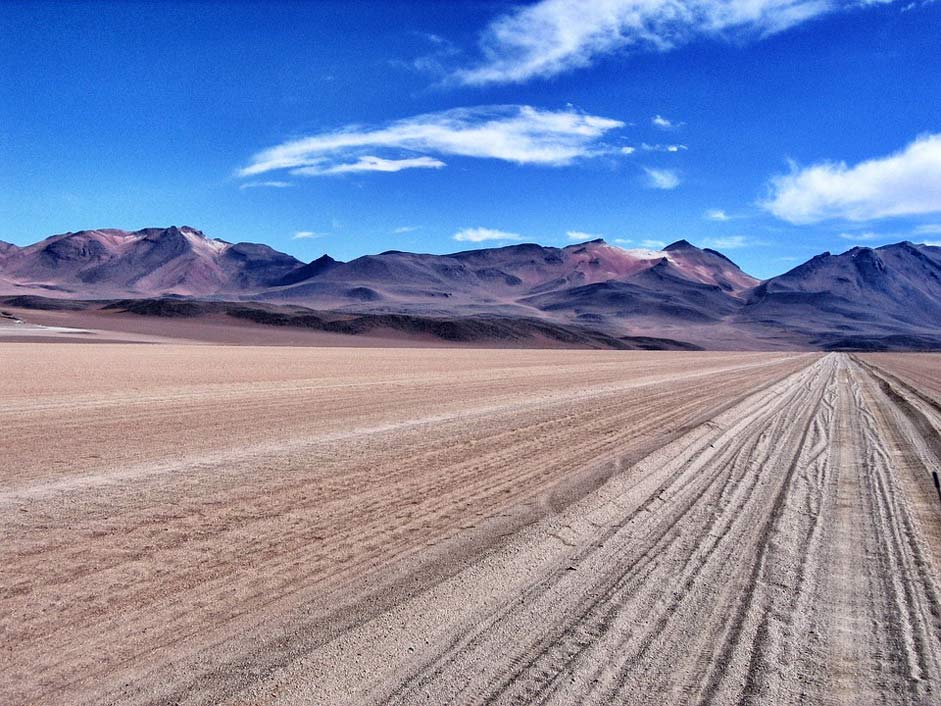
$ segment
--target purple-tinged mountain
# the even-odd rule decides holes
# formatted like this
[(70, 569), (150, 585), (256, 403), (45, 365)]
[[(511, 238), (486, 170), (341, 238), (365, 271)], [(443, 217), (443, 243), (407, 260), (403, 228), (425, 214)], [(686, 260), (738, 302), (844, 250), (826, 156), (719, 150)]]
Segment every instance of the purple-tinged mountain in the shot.
[[(504, 313), (525, 308), (547, 311), (579, 308), (587, 287), (615, 282), (634, 283), (633, 289), (651, 296), (650, 288), (665, 283), (687, 286), (689, 292), (719, 292), (721, 299), (734, 299), (758, 283), (722, 255), (680, 241), (662, 251), (627, 250), (597, 240), (561, 248), (524, 244), (436, 255), (391, 251), (340, 263), (325, 256), (286, 276), (278, 285), (260, 294), (261, 298), (276, 301), (304, 302), (317, 301), (335, 306), (379, 309), (444, 310), (489, 308)], [(665, 272), (644, 277), (644, 272)]]
[(838, 255), (824, 253), (780, 276), (767, 280), (749, 292), (746, 305), (737, 319), (744, 325), (756, 324), (805, 337), (812, 344), (830, 347), (879, 348), (886, 342), (920, 339), (924, 344), (915, 347), (934, 347), (935, 339), (941, 346), (941, 248), (903, 242), (876, 248), (857, 247)]
[[(0, 294), (100, 300), (143, 300), (167, 297), (237, 302), (265, 302), (344, 316), (407, 317), (455, 321), (467, 317), (496, 317), (543, 322), (552, 326), (583, 326), (602, 336), (663, 337), (709, 347), (736, 348), (851, 348), (868, 349), (941, 348), (941, 248), (903, 243), (876, 248), (855, 248), (837, 256), (826, 252), (780, 276), (760, 283), (720, 253), (680, 240), (660, 250), (624, 249), (596, 240), (560, 248), (527, 243), (440, 255), (390, 251), (342, 262), (325, 255), (307, 264), (264, 245), (213, 240), (194, 228), (172, 227), (128, 231), (108, 229), (61, 234), (24, 248), (0, 242)], [(170, 310), (165, 306), (127, 305), (121, 310), (155, 316)]]
[(5, 279), (14, 281), (23, 289), (45, 290), (82, 297), (183, 295), (200, 296), (257, 291), (302, 266), (301, 262), (265, 245), (227, 242), (208, 238), (200, 231), (185, 227), (149, 228), (132, 232), (114, 229), (81, 231), (52, 236), (34, 245), (0, 252), (0, 271)]

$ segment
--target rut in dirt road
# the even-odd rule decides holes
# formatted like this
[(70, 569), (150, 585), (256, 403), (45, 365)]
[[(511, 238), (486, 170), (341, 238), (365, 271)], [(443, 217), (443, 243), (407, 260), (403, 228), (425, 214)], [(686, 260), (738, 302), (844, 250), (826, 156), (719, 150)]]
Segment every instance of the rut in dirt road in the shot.
[[(0, 456), (0, 701), (4, 704), (266, 703), (279, 689), (261, 689), (267, 678), (329, 648), (333, 641), (454, 575), (541, 518), (555, 513), (658, 447), (818, 358), (807, 354), (674, 354), (536, 351), (372, 350), (295, 349), (84, 345), (62, 350), (31, 345), (4, 359), (11, 374), (0, 377), (0, 426), (11, 443)], [(359, 664), (352, 653), (331, 660), (330, 673)], [(343, 692), (361, 692), (366, 679), (358, 674)]]
[(516, 594), (453, 627), (440, 653), (432, 649), (399, 676), (398, 686), (377, 685), (372, 696), (376, 703), (616, 704), (621, 703), (722, 704), (757, 703), (936, 703), (941, 697), (941, 585), (932, 549), (937, 550), (938, 510), (923, 491), (930, 486), (929, 457), (896, 453), (918, 430), (892, 411), (897, 409), (872, 376), (848, 356), (832, 354), (649, 457), (567, 515), (555, 541), (573, 548)]
[[(90, 378), (27, 375), (31, 366), (75, 365), (42, 348), (16, 360), (21, 372), (0, 380), (0, 420), (17, 445), (0, 458), (0, 702), (14, 704), (790, 704), (941, 704), (941, 503), (931, 475), (941, 464), (941, 357), (762, 354), (567, 354), (555, 352), (374, 352), (351, 359), (341, 351), (303, 351), (87, 348), (71, 353), (93, 371), (107, 355), (111, 389), (89, 389)], [(151, 378), (139, 379), (140, 360), (149, 356)]]

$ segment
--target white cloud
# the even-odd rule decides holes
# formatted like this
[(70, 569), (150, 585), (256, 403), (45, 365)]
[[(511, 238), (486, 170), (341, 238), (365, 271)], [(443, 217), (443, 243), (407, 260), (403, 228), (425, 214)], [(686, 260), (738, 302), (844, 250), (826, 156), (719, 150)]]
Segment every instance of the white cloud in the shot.
[(417, 32), (416, 35), (423, 37), (428, 41), (433, 44), (439, 45), (448, 43), (446, 39), (439, 35), (434, 33), (426, 32)]
[(641, 147), (644, 151), (653, 152), (675, 153), (687, 150), (688, 146), (681, 144), (654, 144), (642, 143)]
[(476, 85), (523, 82), (535, 78), (547, 78), (572, 70), (590, 66), (601, 57), (626, 50), (664, 52), (703, 37), (739, 42), (761, 38), (827, 13), (870, 4), (871, 0), (590, 0), (543, 0), (515, 8), (493, 20), (480, 37), (481, 58), (476, 64), (457, 71), (451, 78), (458, 83)]
[(292, 186), (291, 183), (283, 181), (253, 181), (251, 182), (246, 182), (240, 185), (239, 189), (262, 188), (287, 188)]
[(750, 246), (755, 244), (746, 237), (741, 235), (734, 235), (724, 237), (708, 238), (703, 241), (705, 246), (716, 249), (725, 250), (737, 249)]
[(404, 234), (413, 232), (419, 230), (420, 227), (416, 226), (404, 226), (402, 227), (398, 227), (393, 230), (393, 234)]
[(941, 247), (941, 241), (926, 241), (921, 244), (933, 247)]
[(670, 130), (678, 128), (686, 123), (672, 121), (658, 114), (651, 118), (651, 124), (654, 126), (664, 130)]
[(579, 242), (593, 240), (603, 238), (603, 236), (598, 234), (594, 234), (578, 231), (571, 230), (566, 232), (566, 237), (570, 240)]
[(448, 72), (445, 66), (448, 61), (460, 53), (459, 49), (442, 36), (432, 33), (412, 32), (434, 48), (430, 54), (408, 61), (392, 60), (392, 64), (415, 70), (424, 73), (442, 76)]
[(420, 168), (432, 168), (436, 169), (446, 166), (445, 162), (429, 157), (422, 157), (402, 159), (385, 159), (368, 155), (359, 158), (356, 162), (340, 164), (327, 167), (310, 166), (293, 169), (291, 173), (295, 175), (312, 176), (362, 172), (384, 172), (388, 173), (401, 171), (405, 169)]
[(941, 234), (941, 224), (923, 224), (925, 225), (917, 226), (914, 230), (914, 234)]
[(667, 169), (644, 168), (648, 178), (648, 186), (655, 189), (668, 190), (674, 189), (682, 182), (675, 171)]
[[(428, 155), (449, 155), (495, 159), (521, 164), (560, 166), (569, 164), (576, 160), (611, 152), (599, 141), (608, 132), (624, 126), (622, 121), (583, 113), (571, 107), (560, 110), (545, 110), (523, 105), (461, 108), (411, 117), (379, 127), (350, 126), (286, 142), (258, 153), (237, 174), (246, 177), (281, 170), (310, 175), (332, 174), (354, 171), (397, 171), (401, 168), (444, 166), (439, 159)], [(381, 151), (392, 152), (387, 156), (374, 156)]]
[(632, 146), (625, 146), (620, 149), (620, 152), (623, 154), (628, 155), (632, 154), (636, 152), (636, 148)]
[(293, 234), (292, 239), (296, 240), (307, 239), (314, 239), (324, 237), (326, 237), (327, 233), (322, 233), (311, 231), (301, 230), (303, 231), (297, 231)]
[(620, 238), (616, 238), (618, 239), (614, 239), (614, 243), (621, 245), (631, 244), (633, 241), (630, 239)]
[(704, 218), (708, 220), (724, 222), (732, 219), (723, 209), (710, 209), (704, 212)]
[(921, 136), (900, 151), (885, 157), (874, 158), (849, 167), (845, 162), (825, 162), (800, 169), (794, 166), (790, 174), (773, 177), (770, 184), (771, 196), (761, 205), (779, 218), (795, 224), (814, 223), (829, 219), (864, 221), (895, 216), (911, 216), (941, 212), (941, 134)]
[(902, 7), (900, 11), (902, 13), (911, 11), (917, 8), (922, 8), (932, 4), (938, 0), (923, 0), (920, 2), (911, 2)]
[(488, 241), (523, 240), (522, 236), (514, 233), (499, 230), (480, 227), (474, 228), (465, 228), (460, 230), (454, 234), (453, 239), (462, 242), (475, 242), (473, 243)]
[(882, 239), (889, 237), (875, 232), (865, 232), (863, 233), (842, 233), (838, 234), (838, 238), (856, 242), (868, 242)]
[(665, 241), (652, 239), (647, 239), (640, 241), (641, 247), (659, 250), (666, 247), (667, 243)]

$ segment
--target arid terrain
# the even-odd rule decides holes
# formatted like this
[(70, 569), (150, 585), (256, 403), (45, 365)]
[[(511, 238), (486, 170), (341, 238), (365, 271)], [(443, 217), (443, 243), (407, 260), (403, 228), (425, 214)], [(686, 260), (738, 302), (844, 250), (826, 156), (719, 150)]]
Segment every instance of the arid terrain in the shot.
[(941, 494), (931, 473), (941, 470), (941, 355), (371, 348), (0, 342), (0, 704), (874, 704), (941, 703)]
[(124, 332), (160, 329), (220, 342), (269, 344), (274, 339), (304, 341), (317, 337), (375, 337), (401, 344), (445, 341), (485, 347), (576, 347), (601, 349), (778, 351), (941, 351), (941, 246), (905, 241), (875, 248), (855, 247), (838, 254), (823, 252), (782, 274), (763, 281), (749, 275), (719, 251), (678, 240), (657, 250), (620, 247), (598, 238), (560, 248), (530, 243), (467, 250), (441, 255), (393, 250), (341, 262), (325, 254), (307, 263), (260, 243), (229, 243), (187, 226), (127, 231), (113, 228), (62, 233), (23, 247), (0, 242), (0, 314), (61, 327)]

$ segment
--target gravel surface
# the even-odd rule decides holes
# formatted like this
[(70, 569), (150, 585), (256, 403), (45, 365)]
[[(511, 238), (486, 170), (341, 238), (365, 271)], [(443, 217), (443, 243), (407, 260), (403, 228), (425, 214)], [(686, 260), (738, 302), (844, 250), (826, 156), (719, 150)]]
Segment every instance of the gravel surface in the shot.
[(931, 477), (939, 462), (938, 356), (278, 348), (0, 343), (0, 658), (0, 702), (7, 704), (255, 704), (936, 703), (941, 701), (941, 499)]

